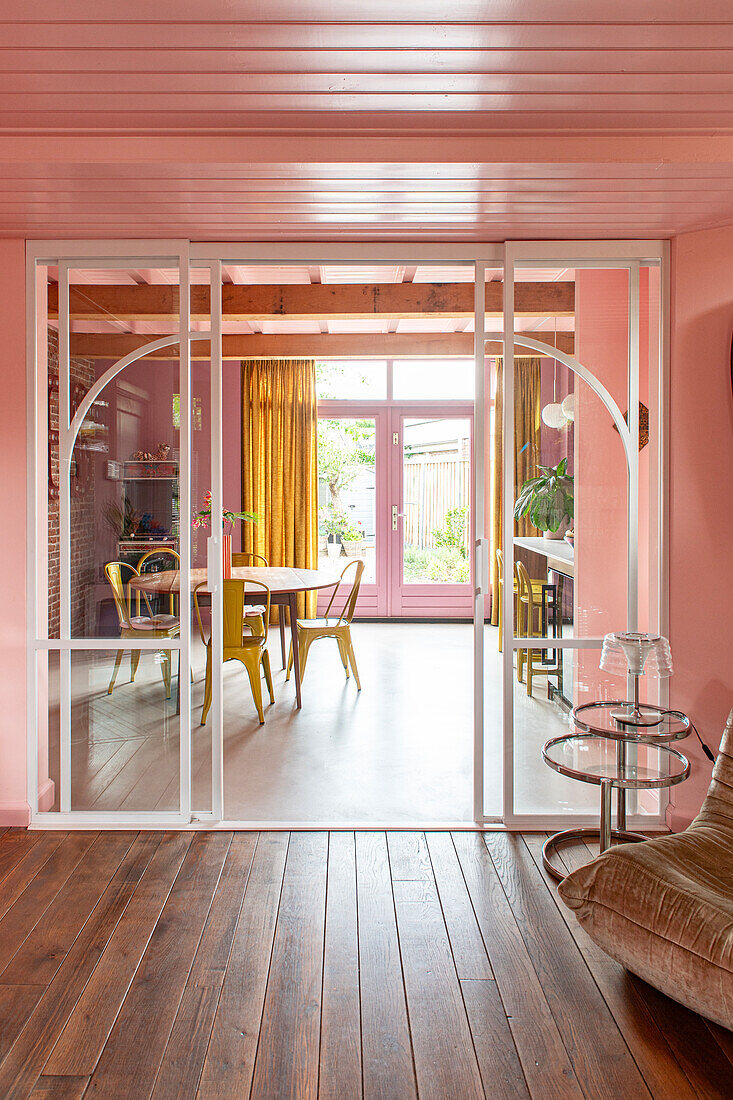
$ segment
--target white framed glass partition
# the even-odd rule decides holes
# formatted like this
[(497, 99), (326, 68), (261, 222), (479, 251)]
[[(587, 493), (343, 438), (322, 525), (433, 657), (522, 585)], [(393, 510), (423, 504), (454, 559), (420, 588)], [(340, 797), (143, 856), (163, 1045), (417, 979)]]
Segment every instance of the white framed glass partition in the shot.
[[(28, 628), (29, 641), (28, 788), (32, 824), (44, 827), (186, 825), (192, 820), (191, 711), (192, 623), (190, 612), (192, 407), (190, 348), (190, 281), (188, 242), (174, 241), (33, 243), (27, 249), (29, 423), (29, 573)], [(119, 291), (155, 282), (156, 316), (147, 323)], [(217, 810), (215, 792), (199, 800), (208, 818)], [(218, 270), (203, 273), (216, 283), (216, 301), (220, 301)], [(221, 711), (215, 684), (213, 716)], [(216, 368), (210, 386), (216, 404)], [(214, 423), (212, 447), (219, 442)]]
[[(502, 395), (501, 545), (505, 577), (515, 577), (517, 568), (537, 591), (538, 614), (529, 628), (526, 605), (515, 601), (514, 585), (502, 586), (503, 821), (510, 827), (554, 828), (566, 823), (597, 823), (597, 790), (551, 773), (540, 759), (543, 742), (568, 731), (569, 708), (585, 700), (626, 698), (628, 684), (604, 675), (598, 666), (603, 635), (612, 630), (666, 631), (666, 583), (664, 528), (666, 305), (664, 292), (667, 249), (663, 242), (522, 243), (506, 245), (503, 331), (488, 334), (487, 352)], [(515, 520), (514, 505), (526, 480), (559, 465), (570, 477), (574, 503), (573, 528), (567, 537), (547, 539), (526, 514)], [(550, 302), (560, 282), (573, 283), (572, 323), (566, 315), (533, 320), (523, 316), (517, 287), (527, 279), (544, 284)], [(629, 814), (636, 828), (663, 823), (664, 805), (655, 795), (630, 801)], [(646, 678), (647, 701), (660, 702), (665, 682)], [(532, 638), (544, 637), (543, 649), (532, 649)]]
[[(29, 685), (28, 794), (35, 826), (261, 824), (242, 807), (229, 814), (224, 801), (224, 724), (221, 650), (222, 532), (192, 530), (190, 520), (210, 490), (213, 516), (232, 503), (222, 469), (222, 264), (419, 264), (473, 268), (475, 390), (470, 484), (473, 522), (472, 597), (474, 610), (473, 769), (466, 779), (476, 824), (542, 828), (597, 821), (595, 791), (550, 773), (541, 760), (541, 745), (567, 718), (567, 703), (624, 692), (623, 686), (602, 681), (597, 670), (600, 640), (606, 629), (666, 630), (665, 471), (667, 252), (664, 242), (517, 243), (471, 250), (456, 246), (196, 244), (177, 241), (39, 242), (28, 246), (29, 453)], [(575, 404), (574, 428), (536, 433), (534, 460), (551, 465), (566, 457), (577, 480), (577, 577), (560, 581), (519, 544), (542, 533), (516, 530), (511, 511), (529, 450), (518, 460), (516, 399), (524, 384), (527, 361), (535, 361), (534, 406)], [(120, 649), (119, 619), (103, 565), (115, 559), (140, 559), (136, 526), (164, 555), (166, 547), (181, 556), (177, 594), (133, 590), (131, 610), (179, 618), (179, 630), (167, 638), (128, 638), (112, 692), (107, 691)], [(495, 549), (504, 552), (504, 576), (513, 577), (515, 561), (524, 560), (550, 582), (561, 634), (545, 647), (532, 693), (517, 677), (517, 659), (530, 645), (514, 628), (513, 586), (505, 585), (500, 650)], [(213, 698), (207, 725), (201, 727), (202, 652), (189, 600), (196, 569), (206, 568), (211, 594)], [(114, 298), (114, 287), (153, 282), (158, 305), (148, 322)], [(661, 819), (661, 802), (629, 807), (649, 826)], [(108, 332), (127, 354), (104, 358)], [(271, 827), (315, 826), (286, 814)], [(138, 481), (135, 462), (149, 466)], [(649, 682), (661, 702), (663, 685)], [(613, 571), (602, 560), (613, 552)], [(540, 303), (533, 315), (527, 296)]]

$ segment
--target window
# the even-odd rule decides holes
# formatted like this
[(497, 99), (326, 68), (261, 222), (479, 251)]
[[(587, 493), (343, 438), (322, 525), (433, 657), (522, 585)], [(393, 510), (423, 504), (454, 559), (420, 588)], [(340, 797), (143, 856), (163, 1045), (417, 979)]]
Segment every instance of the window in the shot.
[(474, 359), (424, 360), (411, 359), (393, 361), (393, 396), (396, 401), (411, 400), (474, 400)]
[(387, 363), (383, 360), (349, 360), (341, 361), (332, 360), (316, 362), (316, 390), (318, 399), (365, 400), (384, 400), (387, 396)]

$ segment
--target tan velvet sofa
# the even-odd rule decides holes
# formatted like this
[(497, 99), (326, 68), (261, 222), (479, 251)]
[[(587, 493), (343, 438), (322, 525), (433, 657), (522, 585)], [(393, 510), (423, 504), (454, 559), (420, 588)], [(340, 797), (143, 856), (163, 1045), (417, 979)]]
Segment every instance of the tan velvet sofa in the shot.
[(560, 896), (592, 939), (623, 966), (675, 1000), (728, 1028), (733, 1030), (733, 714), (731, 710), (713, 773), (711, 786), (698, 816), (684, 832), (611, 848), (589, 864), (569, 874), (559, 885)]

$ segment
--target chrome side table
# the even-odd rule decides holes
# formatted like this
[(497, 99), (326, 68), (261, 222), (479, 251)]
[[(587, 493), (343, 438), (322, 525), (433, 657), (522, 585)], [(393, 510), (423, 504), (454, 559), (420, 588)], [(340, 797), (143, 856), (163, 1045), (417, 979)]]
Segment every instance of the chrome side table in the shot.
[[(643, 737), (629, 737), (627, 730), (616, 730), (606, 733), (574, 733), (550, 739), (543, 748), (543, 760), (558, 773), (583, 782), (597, 785), (601, 787), (600, 828), (580, 827), (559, 832), (547, 840), (543, 847), (543, 863), (547, 871), (559, 881), (566, 876), (552, 863), (551, 858), (561, 845), (580, 840), (597, 839), (602, 853), (610, 846), (612, 838), (622, 841), (641, 841), (647, 839), (643, 835), (626, 830), (624, 800), (622, 819), (612, 828), (612, 793), (615, 788), (621, 796), (629, 789), (646, 790), (668, 788), (684, 781), (690, 773), (689, 761), (677, 749), (670, 747), (668, 741), (686, 736), (689, 721), (684, 732), (672, 732), (675, 723), (686, 716), (677, 714), (674, 719), (664, 719), (661, 736), (654, 737), (646, 726)], [(631, 755), (628, 751), (630, 742), (634, 742), (637, 748)], [(599, 706), (616, 707), (617, 702)]]
[[(624, 764), (627, 754), (627, 744), (664, 744), (687, 737), (690, 731), (690, 719), (681, 712), (661, 708), (654, 705), (641, 703), (637, 704), (647, 724), (635, 725), (626, 721), (620, 721), (614, 716), (619, 707), (628, 707), (629, 703), (622, 701), (596, 701), (576, 706), (571, 713), (571, 719), (577, 731), (617, 740), (618, 766)], [(617, 787), (617, 829), (626, 830), (626, 787)]]

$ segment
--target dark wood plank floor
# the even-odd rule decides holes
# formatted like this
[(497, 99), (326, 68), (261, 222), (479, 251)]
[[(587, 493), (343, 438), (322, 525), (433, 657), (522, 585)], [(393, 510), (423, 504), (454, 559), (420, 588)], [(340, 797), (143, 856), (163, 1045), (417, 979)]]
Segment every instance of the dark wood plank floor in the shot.
[[(631, 977), (594, 946), (559, 900), (541, 865), (542, 836), (495, 833), (32, 833), (0, 829), (0, 1098), (76, 1098), (280, 1098), (507, 1100), (688, 1100), (733, 1097), (733, 1037)], [(579, 846), (564, 857), (570, 869), (591, 857)]]

